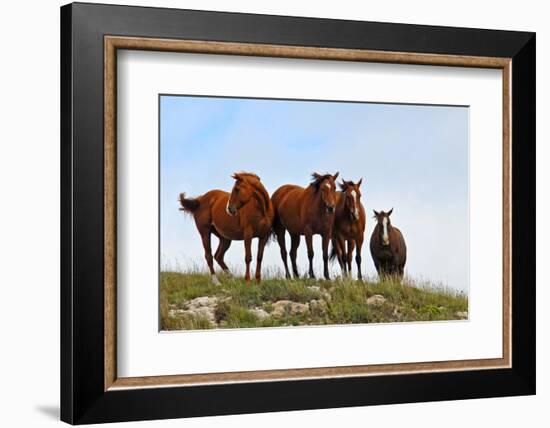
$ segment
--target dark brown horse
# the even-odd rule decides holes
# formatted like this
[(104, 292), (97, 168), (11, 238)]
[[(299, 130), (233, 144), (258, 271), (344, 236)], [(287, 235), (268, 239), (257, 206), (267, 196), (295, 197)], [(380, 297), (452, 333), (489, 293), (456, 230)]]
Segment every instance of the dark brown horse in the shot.
[(312, 173), (312, 183), (306, 188), (294, 185), (284, 185), (277, 189), (271, 198), (275, 209), (275, 219), (273, 225), (273, 231), (277, 238), (280, 247), (281, 255), (284, 264), (286, 277), (291, 278), (287, 263), (287, 254), (285, 240), (285, 231), (288, 231), (291, 237), (291, 246), (290, 255), (294, 277), (299, 277), (296, 261), (301, 234), (305, 236), (309, 262), (309, 276), (314, 279), (313, 264), (314, 251), (313, 246), (313, 235), (317, 234), (321, 235), (324, 266), (324, 277), (330, 280), (328, 268), (328, 246), (332, 236), (332, 231), (336, 202), (336, 187), (335, 182), (338, 176), (338, 171), (335, 175)]
[(244, 240), (246, 269), (245, 280), (250, 280), (251, 245), (252, 238), (259, 237), (256, 277), (257, 281), (261, 281), (261, 263), (265, 246), (271, 231), (274, 214), (273, 206), (267, 192), (261, 183), (259, 177), (250, 173), (235, 173), (232, 177), (236, 180), (231, 194), (220, 190), (212, 190), (197, 198), (185, 198), (185, 194), (180, 194), (180, 209), (193, 215), (197, 229), (201, 237), (207, 263), (214, 283), (219, 284), (213, 265), (213, 258), (211, 252), (211, 233), (220, 238), (219, 246), (214, 257), (222, 269), (229, 271), (222, 257), (230, 246), (232, 240)]
[(407, 254), (407, 248), (402, 234), (400, 230), (392, 225), (390, 219), (393, 209), (386, 213), (383, 211), (380, 212), (374, 211), (377, 222), (372, 234), (370, 242), (370, 250), (377, 271), (380, 277), (387, 276), (395, 276), (402, 281)]
[[(344, 276), (351, 275), (353, 252), (357, 247), (356, 257), (356, 261), (358, 273), (358, 279), (362, 280), (361, 263), (361, 254), (366, 223), (366, 217), (364, 208), (361, 202), (361, 193), (360, 189), (362, 178), (356, 183), (344, 180), (338, 185), (342, 191), (337, 193), (337, 202), (333, 229), (332, 246), (333, 248), (331, 257), (337, 257)], [(347, 242), (347, 251), (345, 246)]]

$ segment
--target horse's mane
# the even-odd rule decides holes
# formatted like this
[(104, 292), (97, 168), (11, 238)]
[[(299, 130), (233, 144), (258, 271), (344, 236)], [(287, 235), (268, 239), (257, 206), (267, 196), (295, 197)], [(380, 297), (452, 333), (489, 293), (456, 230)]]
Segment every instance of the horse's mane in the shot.
[(234, 173), (233, 177), (237, 180), (241, 180), (245, 181), (249, 184), (256, 190), (254, 194), (259, 203), (264, 215), (268, 212), (270, 199), (269, 195), (267, 191), (261, 182), (259, 176), (253, 173), (247, 172)]
[(241, 179), (252, 178), (257, 180), (260, 181), (260, 177), (254, 173), (241, 171), (242, 172), (235, 173), (233, 174), (233, 178), (237, 180)]
[(330, 174), (325, 174), (321, 175), (316, 173), (311, 173), (312, 180), (310, 184), (312, 186), (317, 190), (318, 190), (321, 183), (326, 179), (331, 179), (333, 176)]
[(352, 181), (348, 181), (342, 180), (342, 182), (338, 183), (338, 185), (341, 190), (341, 191), (345, 192), (348, 187), (349, 186), (353, 186), (356, 184)]

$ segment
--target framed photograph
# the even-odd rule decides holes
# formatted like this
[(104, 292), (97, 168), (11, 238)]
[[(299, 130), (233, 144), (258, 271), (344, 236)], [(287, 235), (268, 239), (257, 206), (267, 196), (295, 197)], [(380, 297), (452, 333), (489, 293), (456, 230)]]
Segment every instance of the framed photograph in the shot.
[(75, 424), (535, 394), (535, 37), (533, 33), (75, 3), (61, 7), (61, 153), (62, 159), (61, 420)]

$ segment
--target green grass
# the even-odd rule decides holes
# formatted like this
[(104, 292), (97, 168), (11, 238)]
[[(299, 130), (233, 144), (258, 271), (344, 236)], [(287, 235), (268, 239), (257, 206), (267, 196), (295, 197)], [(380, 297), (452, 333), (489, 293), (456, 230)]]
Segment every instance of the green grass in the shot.
[[(248, 284), (241, 278), (219, 275), (222, 284), (218, 286), (213, 285), (210, 275), (198, 272), (186, 273), (168, 271), (160, 273), (161, 330), (186, 330), (220, 328), (242, 328), (363, 323), (372, 323), (450, 320), (463, 318), (456, 312), (466, 312), (468, 308), (467, 295), (427, 283), (414, 283), (408, 279), (403, 285), (389, 278), (382, 281), (377, 279), (362, 281), (337, 279), (332, 281), (305, 279), (291, 280), (268, 278), (257, 284), (253, 281)], [(196, 313), (191, 307), (193, 299), (206, 296), (217, 299), (209, 307), (210, 314)], [(305, 305), (310, 309), (302, 313), (293, 312), (290, 305), (275, 303), (282, 300)], [(385, 300), (377, 305), (367, 303), (367, 299), (375, 295), (381, 295)], [(275, 306), (280, 306), (279, 312), (275, 311)]]

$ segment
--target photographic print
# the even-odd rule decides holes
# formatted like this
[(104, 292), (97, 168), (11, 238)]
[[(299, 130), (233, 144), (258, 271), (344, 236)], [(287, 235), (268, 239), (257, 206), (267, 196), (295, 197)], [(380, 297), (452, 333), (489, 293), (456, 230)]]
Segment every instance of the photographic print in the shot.
[(159, 95), (160, 254), (159, 259), (160, 329), (164, 331), (231, 328), (252, 328), (461, 320), (468, 320), (469, 271), (469, 185), (468, 181), (469, 111), (467, 106), (399, 104), (318, 100), (270, 99), (163, 94)]

